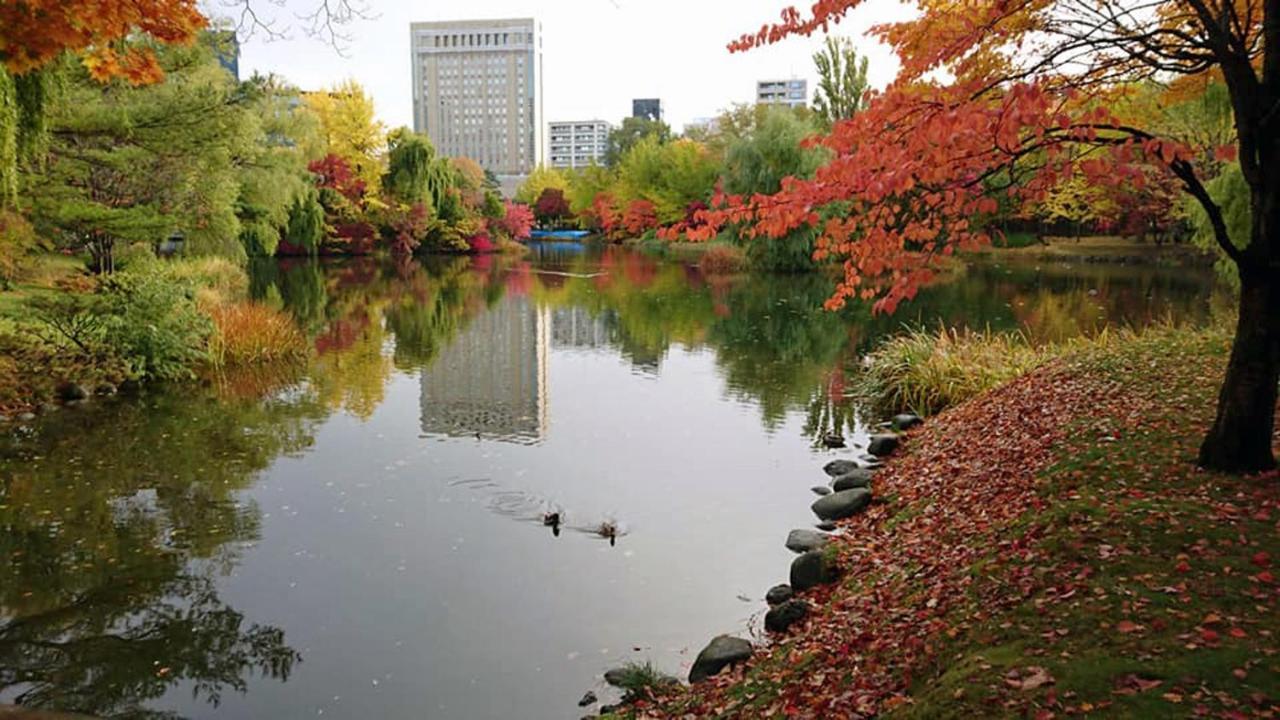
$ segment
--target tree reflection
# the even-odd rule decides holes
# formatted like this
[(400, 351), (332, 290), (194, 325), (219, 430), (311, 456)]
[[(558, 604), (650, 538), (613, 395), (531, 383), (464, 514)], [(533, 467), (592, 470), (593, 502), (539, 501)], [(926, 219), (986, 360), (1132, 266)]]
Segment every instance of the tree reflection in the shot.
[(252, 674), (285, 681), (299, 658), (280, 629), (252, 623), (218, 598), (214, 581), (237, 563), (241, 547), (259, 538), (259, 509), (238, 496), (274, 458), (306, 449), (323, 408), (302, 394), (259, 401), (219, 401), (192, 393), (172, 393), (144, 400), (103, 403), (101, 407), (65, 411), (50, 418), (33, 438), (6, 438), (0, 452), (0, 554), (6, 561), (0, 586), (0, 697), (20, 704), (111, 717), (169, 717), (145, 706), (179, 684), (191, 688), (196, 697), (217, 705), (225, 691), (244, 692)]

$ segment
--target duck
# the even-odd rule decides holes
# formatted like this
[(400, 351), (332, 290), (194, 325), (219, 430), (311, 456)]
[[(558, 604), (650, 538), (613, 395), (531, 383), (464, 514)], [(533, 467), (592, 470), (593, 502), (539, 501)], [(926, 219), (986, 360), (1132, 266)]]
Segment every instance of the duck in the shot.
[(618, 532), (617, 524), (612, 521), (603, 521), (598, 527), (596, 531), (601, 537), (609, 540), (611, 546), (616, 545), (616, 539)]
[(560, 533), (560, 526), (562, 522), (562, 517), (559, 511), (544, 513), (542, 517), (542, 524), (552, 529), (553, 535), (558, 537)]

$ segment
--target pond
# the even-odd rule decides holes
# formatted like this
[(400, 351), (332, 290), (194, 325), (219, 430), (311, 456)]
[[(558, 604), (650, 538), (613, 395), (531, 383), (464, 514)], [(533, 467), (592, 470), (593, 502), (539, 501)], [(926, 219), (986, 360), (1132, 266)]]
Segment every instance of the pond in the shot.
[[(821, 277), (716, 277), (616, 247), (544, 243), (525, 259), (447, 258), (415, 263), (279, 262), (254, 267), (251, 293), (292, 313), (314, 342), (315, 359), (302, 377), (245, 376), (64, 410), (0, 442), (0, 700), (123, 718), (170, 712), (179, 717), (562, 718), (582, 715), (576, 701), (590, 688), (608, 700), (599, 674), (625, 661), (647, 661), (682, 677), (701, 646), (717, 633), (757, 633), (766, 589), (787, 575), (786, 533), (815, 522), (809, 507), (825, 461), (853, 451), (823, 449), (821, 437), (835, 430), (857, 441), (868, 421), (847, 401), (845, 387), (863, 354), (906, 323), (1024, 329), (1036, 338), (1053, 339), (1170, 318), (1199, 322), (1210, 314), (1211, 275), (1176, 269), (976, 262), (926, 290), (890, 318), (857, 307), (838, 315), (819, 309), (831, 286)], [(556, 533), (541, 520), (550, 511), (563, 515)], [(598, 532), (603, 523), (617, 529), (611, 543)]]

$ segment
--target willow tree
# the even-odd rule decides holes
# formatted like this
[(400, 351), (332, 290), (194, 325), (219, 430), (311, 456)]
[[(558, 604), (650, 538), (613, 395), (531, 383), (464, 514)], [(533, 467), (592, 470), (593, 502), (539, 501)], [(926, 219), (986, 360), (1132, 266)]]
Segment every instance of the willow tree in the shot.
[[(1219, 250), (1239, 269), (1240, 285), (1238, 326), (1214, 421), (1198, 455), (1202, 466), (1225, 471), (1260, 471), (1275, 467), (1272, 445), (1280, 365), (1280, 0), (975, 0), (968, 2), (918, 0), (919, 13), (911, 19), (879, 26), (872, 32), (896, 51), (901, 65), (896, 81), (850, 121), (837, 124), (825, 143), (836, 155), (812, 180), (796, 180), (770, 198), (727, 198), (711, 221), (753, 223), (759, 233), (780, 238), (803, 224), (819, 228), (816, 255), (842, 260), (845, 274), (827, 304), (836, 308), (852, 297), (878, 298), (877, 309), (891, 311), (933, 275), (938, 257), (991, 240), (982, 221), (998, 209), (997, 191), (1018, 200), (1035, 199), (1079, 172), (1094, 183), (1137, 184), (1148, 166), (1160, 164), (1204, 210)], [(1168, 132), (1158, 119), (1125, 112), (1123, 100), (1133, 88), (1154, 82), (1182, 94), (1221, 78), (1229, 96), (1235, 130), (1231, 145), (1208, 149)], [(825, 30), (855, 10), (863, 0), (818, 0), (807, 14), (788, 8), (780, 20), (732, 43), (737, 51)], [(1205, 156), (1237, 160), (1249, 193), (1249, 235), (1233, 234), (1206, 186)], [(824, 220), (819, 208), (847, 201), (852, 212)], [(702, 237), (717, 230), (714, 222), (697, 231)]]

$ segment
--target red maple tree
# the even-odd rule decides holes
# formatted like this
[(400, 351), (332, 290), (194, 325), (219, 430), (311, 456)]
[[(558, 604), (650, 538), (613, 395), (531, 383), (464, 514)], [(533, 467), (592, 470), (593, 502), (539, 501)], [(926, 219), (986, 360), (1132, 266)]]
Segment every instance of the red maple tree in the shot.
[[(816, 256), (841, 261), (844, 273), (828, 305), (837, 308), (853, 297), (875, 298), (878, 310), (891, 311), (933, 275), (938, 258), (991, 241), (984, 222), (997, 208), (1002, 194), (1016, 201), (1037, 199), (1064, 179), (1083, 172), (1092, 182), (1141, 187), (1144, 164), (1162, 166), (1206, 210), (1222, 252), (1239, 267), (1242, 284), (1239, 324), (1215, 422), (1198, 457), (1203, 466), (1232, 471), (1260, 471), (1276, 466), (1271, 447), (1280, 361), (1280, 0), (945, 0), (918, 0), (919, 14), (908, 20), (878, 25), (871, 33), (894, 49), (902, 66), (890, 87), (871, 96), (868, 109), (837, 126), (820, 141), (834, 156), (811, 180), (788, 178), (775, 196), (717, 197), (712, 210), (698, 215), (704, 225), (687, 231), (695, 239), (707, 239), (728, 223), (747, 225), (749, 234), (780, 238), (805, 225), (819, 228)], [(1228, 88), (1237, 128), (1236, 146), (1207, 149), (1115, 110), (1117, 98), (1137, 84), (1205, 82), (1220, 77)], [(1252, 193), (1252, 234), (1246, 238), (1231, 238), (1220, 209), (1207, 192), (1197, 158), (1237, 156)], [(818, 0), (808, 14), (788, 7), (780, 20), (730, 45), (735, 52), (829, 29), (862, 4), (862, 0)], [(820, 213), (838, 202), (845, 211)]]

